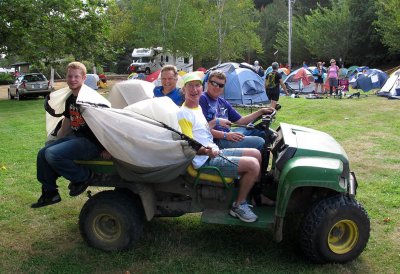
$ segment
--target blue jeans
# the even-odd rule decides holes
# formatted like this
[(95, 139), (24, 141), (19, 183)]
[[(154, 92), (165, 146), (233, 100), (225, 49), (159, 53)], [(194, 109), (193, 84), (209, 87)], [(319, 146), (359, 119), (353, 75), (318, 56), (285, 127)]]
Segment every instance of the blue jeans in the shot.
[(95, 144), (86, 138), (74, 136), (67, 136), (67, 137), (59, 139), (48, 144), (39, 151), (37, 157), (37, 179), (42, 185), (42, 189), (46, 191), (53, 191), (57, 189), (56, 179), (61, 176), (75, 183), (79, 183), (88, 180), (90, 173), (89, 169), (83, 167), (75, 163), (74, 160), (89, 160), (99, 156), (101, 149)]
[(241, 133), (246, 136), (256, 136), (260, 137), (264, 139), (266, 135), (264, 131), (259, 129), (253, 128), (255, 129), (248, 129), (241, 127), (237, 127), (239, 128), (235, 128), (231, 131)]
[(248, 130), (244, 128), (237, 128), (233, 130), (235, 132), (239, 132), (245, 135), (244, 139), (238, 142), (230, 141), (222, 139), (217, 139), (216, 143), (219, 147), (220, 149), (237, 148), (254, 148), (260, 150), (258, 151), (262, 151), (265, 142), (263, 138), (260, 136), (264, 135), (263, 131), (257, 129), (249, 130)]

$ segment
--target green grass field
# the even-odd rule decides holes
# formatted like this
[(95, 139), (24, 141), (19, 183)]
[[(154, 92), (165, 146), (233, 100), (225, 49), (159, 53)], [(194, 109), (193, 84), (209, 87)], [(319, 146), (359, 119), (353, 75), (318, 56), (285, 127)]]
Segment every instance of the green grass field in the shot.
[[(146, 225), (144, 236), (134, 249), (128, 252), (108, 253), (88, 247), (79, 234), (78, 217), (80, 210), (87, 199), (84, 195), (77, 197), (68, 197), (67, 180), (59, 179), (59, 186), (63, 201), (55, 205), (34, 210), (29, 207), (40, 196), (40, 185), (36, 179), (36, 152), (43, 146), (45, 138), (45, 113), (43, 107), (43, 99), (20, 101), (0, 100), (0, 273), (400, 273), (400, 102), (370, 95), (359, 99), (330, 99), (312, 100), (283, 97), (280, 102), (283, 107), (278, 113), (275, 128), (281, 121), (313, 128), (329, 133), (341, 143), (350, 158), (351, 169), (356, 173), (359, 184), (357, 199), (363, 204), (371, 219), (371, 236), (366, 249), (356, 261), (341, 265), (336, 264), (316, 265), (305, 260), (298, 250), (295, 233), (284, 234), (284, 242), (278, 244), (272, 241), (272, 233), (248, 228), (201, 224), (199, 214), (190, 214), (177, 218), (166, 218), (156, 219)], [(91, 189), (95, 193), (101, 189)]]

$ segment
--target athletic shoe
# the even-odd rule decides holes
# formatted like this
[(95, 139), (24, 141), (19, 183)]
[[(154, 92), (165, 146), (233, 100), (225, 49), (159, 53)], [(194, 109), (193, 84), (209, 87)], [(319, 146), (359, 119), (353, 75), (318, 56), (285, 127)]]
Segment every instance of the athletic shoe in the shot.
[(42, 194), (36, 203), (31, 204), (31, 208), (38, 208), (49, 205), (57, 203), (61, 201), (61, 198), (59, 194), (58, 190), (54, 190), (56, 191), (46, 192), (48, 191), (42, 191)]
[(256, 221), (258, 217), (253, 212), (247, 202), (241, 203), (243, 204), (238, 205), (235, 203), (233, 203), (230, 213), (231, 216), (239, 218), (241, 221), (246, 222), (254, 222)]
[(88, 180), (84, 182), (80, 183), (73, 183), (71, 182), (68, 187), (70, 189), (69, 194), (71, 196), (77, 196), (81, 194), (86, 190), (89, 185), (95, 184), (102, 180), (102, 174), (91, 172), (91, 173)]

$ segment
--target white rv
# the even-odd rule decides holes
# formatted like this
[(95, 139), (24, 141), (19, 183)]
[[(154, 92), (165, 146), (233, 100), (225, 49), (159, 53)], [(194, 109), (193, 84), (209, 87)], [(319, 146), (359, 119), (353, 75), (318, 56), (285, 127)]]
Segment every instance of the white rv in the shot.
[(129, 68), (130, 72), (145, 72), (147, 75), (160, 69), (167, 64), (171, 64), (177, 67), (178, 71), (182, 70), (188, 72), (193, 72), (193, 57), (183, 57), (177, 56), (175, 64), (173, 62), (173, 56), (167, 51), (163, 51), (163, 47), (158, 47), (156, 48), (135, 48), (132, 53), (133, 61)]

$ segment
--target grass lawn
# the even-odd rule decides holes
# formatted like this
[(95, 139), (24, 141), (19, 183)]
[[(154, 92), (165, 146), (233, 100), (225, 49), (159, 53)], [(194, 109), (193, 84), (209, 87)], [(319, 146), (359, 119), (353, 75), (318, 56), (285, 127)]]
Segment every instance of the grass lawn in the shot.
[[(272, 241), (272, 232), (245, 228), (202, 224), (198, 214), (190, 214), (177, 218), (167, 218), (155, 219), (146, 226), (144, 236), (133, 250), (126, 252), (108, 253), (91, 248), (80, 237), (78, 226), (78, 215), (87, 198), (83, 195), (76, 197), (68, 197), (67, 180), (59, 179), (62, 203), (34, 210), (29, 207), (40, 196), (40, 185), (36, 179), (36, 153), (43, 145), (45, 137), (45, 118), (42, 99), (20, 101), (0, 100), (0, 273), (236, 273), (400, 273), (400, 102), (370, 95), (359, 99), (331, 99), (312, 100), (282, 97), (280, 102), (283, 107), (278, 113), (275, 126), (283, 122), (314, 128), (329, 133), (341, 143), (350, 158), (351, 169), (356, 173), (359, 184), (357, 199), (363, 204), (371, 219), (371, 236), (366, 249), (356, 261), (341, 265), (335, 264), (319, 265), (311, 264), (302, 257), (297, 247), (296, 234), (284, 234), (284, 242), (277, 244)], [(95, 193), (101, 189), (91, 189)]]

